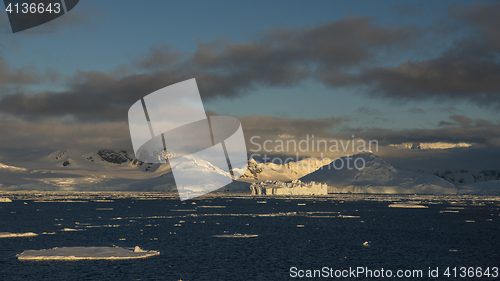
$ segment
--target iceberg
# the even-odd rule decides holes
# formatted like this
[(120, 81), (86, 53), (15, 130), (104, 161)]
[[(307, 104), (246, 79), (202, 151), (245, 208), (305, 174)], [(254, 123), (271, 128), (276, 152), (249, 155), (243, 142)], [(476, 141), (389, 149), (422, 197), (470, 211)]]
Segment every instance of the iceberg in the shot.
[(12, 202), (12, 200), (6, 197), (0, 197), (0, 202)]
[(308, 183), (304, 183), (299, 180), (295, 180), (289, 183), (285, 183), (278, 181), (268, 181), (263, 182), (259, 183), (252, 183), (250, 187), (252, 195), (328, 195), (328, 187), (326, 184), (316, 183), (312, 181)]
[(138, 245), (134, 248), (110, 247), (67, 247), (38, 250), (27, 250), (15, 256), (20, 260), (112, 260), (135, 259), (145, 258), (155, 256), (161, 253), (158, 251), (152, 251), (142, 250)]

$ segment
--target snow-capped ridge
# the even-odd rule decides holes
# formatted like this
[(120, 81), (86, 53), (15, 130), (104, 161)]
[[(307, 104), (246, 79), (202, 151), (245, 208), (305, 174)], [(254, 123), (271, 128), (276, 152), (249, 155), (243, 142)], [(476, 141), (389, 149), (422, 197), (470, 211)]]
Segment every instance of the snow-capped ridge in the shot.
[[(417, 194), (456, 194), (456, 189), (454, 185), (446, 181), (435, 176), (397, 169), (373, 153), (366, 152), (357, 154), (351, 157), (351, 161), (355, 161), (355, 159), (362, 159), (365, 164), (362, 169), (349, 169), (347, 165), (342, 166), (339, 170), (340, 165), (335, 166), (334, 162), (330, 165), (326, 165), (316, 171), (301, 178), (302, 182), (315, 182), (326, 183), (329, 187), (329, 193), (364, 193)], [(342, 161), (347, 162), (346, 157), (341, 157)]]
[(259, 163), (252, 158), (248, 160), (248, 170), (241, 176), (241, 180), (258, 181), (272, 180), (289, 181), (295, 180), (308, 174), (331, 162), (333, 159), (321, 159), (307, 158), (294, 162), (288, 162), (282, 165), (274, 163)]

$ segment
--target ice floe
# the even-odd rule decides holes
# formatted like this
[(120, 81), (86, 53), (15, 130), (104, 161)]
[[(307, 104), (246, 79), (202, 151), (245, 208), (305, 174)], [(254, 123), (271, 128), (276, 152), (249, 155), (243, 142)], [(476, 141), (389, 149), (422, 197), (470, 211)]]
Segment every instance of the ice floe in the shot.
[(211, 237), (222, 238), (249, 238), (258, 237), (258, 234), (246, 234), (236, 233), (234, 234), (230, 234), (214, 235)]
[(418, 204), (406, 203), (397, 203), (393, 204), (390, 204), (389, 207), (394, 208), (428, 208), (427, 206)]
[(12, 200), (6, 197), (0, 197), (0, 202), (12, 202)]
[(20, 260), (109, 260), (132, 259), (136, 259), (145, 258), (158, 255), (161, 253), (157, 251), (149, 251), (141, 249), (138, 245), (134, 248), (108, 247), (67, 247), (38, 250), (27, 250), (15, 256)]
[(68, 232), (73, 231), (80, 231), (83, 229), (76, 229), (68, 228), (64, 228), (60, 231)]
[(28, 237), (37, 236), (38, 234), (32, 232), (22, 233), (16, 233), (4, 232), (0, 232), (0, 238), (4, 238), (19, 237)]

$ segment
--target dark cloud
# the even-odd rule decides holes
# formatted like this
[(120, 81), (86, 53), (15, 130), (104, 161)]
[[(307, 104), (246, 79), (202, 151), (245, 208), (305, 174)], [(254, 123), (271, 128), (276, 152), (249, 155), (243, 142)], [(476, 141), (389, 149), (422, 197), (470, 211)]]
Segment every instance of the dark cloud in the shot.
[(313, 135), (317, 137), (328, 137), (332, 136), (332, 129), (339, 127), (344, 122), (348, 121), (348, 119), (339, 117), (311, 119), (303, 119), (281, 118), (269, 116), (250, 116), (248, 117), (240, 118), (245, 135), (247, 139), (253, 136), (257, 136), (269, 138), (276, 138), (277, 136), (286, 134), (297, 138), (305, 137), (307, 135)]
[(394, 149), (390, 150), (386, 147), (382, 152), (377, 154), (394, 166), (401, 169), (412, 170), (435, 171), (456, 170), (460, 170), (464, 169), (469, 171), (492, 170), (498, 169), (498, 160), (500, 156), (500, 147), (491, 147), (485, 148), (473, 146), (471, 147), (456, 148), (443, 150), (437, 149), (426, 150)]
[(454, 115), (449, 117), (448, 121), (444, 120), (439, 123), (440, 127), (437, 129), (400, 129), (360, 128), (352, 128), (348, 126), (350, 119), (340, 117), (313, 119), (301, 119), (281, 118), (266, 116), (252, 116), (241, 118), (242, 125), (247, 139), (253, 136), (259, 136), (263, 139), (277, 139), (279, 135), (286, 135), (298, 140), (304, 139), (313, 135), (317, 138), (350, 140), (354, 137), (366, 140), (377, 140), (380, 146), (384, 146), (392, 144), (413, 143), (468, 143), (484, 147), (500, 147), (500, 123), (496, 123), (481, 119), (473, 119), (463, 115)]
[[(479, 2), (472, 7), (461, 5), (455, 5), (449, 8), (448, 12), (451, 17), (460, 23), (462, 23), (471, 29), (471, 35), (460, 39), (457, 48), (457, 52), (469, 52), (474, 51), (480, 55), (486, 54), (490, 52), (498, 53), (500, 49), (500, 31), (497, 26), (500, 26), (500, 2), (484, 3)], [(456, 26), (459, 30), (463, 29), (463, 25)]]
[(130, 135), (127, 122), (82, 123), (66, 120), (46, 119), (34, 121), (32, 120), (28, 121), (24, 119), (0, 116), (0, 149), (5, 150), (14, 149), (30, 151), (32, 150), (43, 149), (55, 150), (69, 148), (75, 148), (87, 150), (98, 150), (106, 147), (120, 149), (131, 149)]
[(406, 46), (412, 46), (420, 32), (415, 26), (407, 26), (397, 27), (377, 25), (374, 19), (363, 17), (348, 17), (338, 21), (312, 27), (297, 29), (275, 28), (265, 33), (263, 37), (253, 43), (239, 44), (233, 44), (223, 41), (219, 41), (209, 44), (201, 44), (199, 49), (194, 56), (194, 63), (205, 68), (240, 69), (261, 69), (268, 68), (279, 70), (283, 67), (293, 67), (297, 64), (319, 63), (321, 68), (336, 69), (343, 67), (349, 67), (364, 63), (374, 58), (377, 51)]
[[(459, 99), (473, 102), (480, 105), (492, 105), (500, 108), (500, 28), (500, 3), (495, 3), (479, 3), (472, 7), (456, 5), (449, 9), (447, 21), (449, 25), (444, 36), (453, 40), (452, 45), (439, 56), (429, 59), (418, 61), (407, 61), (395, 67), (379, 66), (362, 68), (360, 72), (355, 74), (335, 73), (331, 75), (323, 76), (325, 83), (333, 87), (346, 86), (363, 86), (370, 95), (400, 100)], [(341, 75), (340, 79), (334, 75)], [(430, 28), (430, 32), (436, 31)], [(444, 23), (440, 20), (439, 25)], [(437, 25), (434, 29), (438, 29)]]
[(381, 145), (408, 143), (433, 143), (437, 142), (454, 143), (469, 143), (479, 145), (495, 147), (500, 147), (500, 123), (494, 123), (481, 119), (472, 119), (466, 116), (460, 115), (449, 116), (451, 121), (443, 121), (439, 122), (440, 129), (408, 129), (400, 130), (380, 129), (356, 130), (356, 135), (364, 139), (377, 139)]
[(67, 90), (58, 92), (48, 91), (33, 95), (19, 91), (13, 94), (4, 96), (0, 101), (0, 112), (30, 117), (45, 116), (61, 117), (69, 115), (81, 120), (126, 120), (126, 112), (133, 103), (145, 95), (166, 86), (195, 77), (203, 99), (236, 97), (259, 86), (276, 87), (293, 86), (311, 77), (312, 72), (325, 71), (336, 71), (342, 67), (347, 68), (366, 63), (376, 57), (378, 51), (410, 45), (419, 32), (414, 26), (396, 27), (377, 25), (373, 19), (367, 18), (349, 17), (336, 22), (299, 29), (275, 28), (265, 33), (257, 40), (251, 43), (235, 44), (223, 40), (219, 40), (209, 43), (200, 42), (197, 51), (190, 56), (178, 52), (165, 45), (154, 46), (145, 54), (133, 60), (132, 64), (144, 72), (137, 74), (130, 74), (118, 77), (109, 73), (97, 72), (79, 72), (69, 79)]
[[(35, 118), (42, 116), (64, 117), (69, 115), (76, 119), (100, 121), (113, 120), (125, 121), (128, 108), (141, 97), (163, 87), (191, 78), (196, 78), (203, 99), (226, 98), (238, 97), (259, 87), (286, 87), (296, 85), (307, 79), (315, 79), (330, 87), (361, 86), (363, 91), (374, 96), (402, 100), (455, 99), (467, 100), (482, 105), (500, 105), (500, 31), (497, 27), (500, 13), (500, 4), (478, 4), (472, 7), (454, 6), (449, 12), (448, 19), (456, 23), (457, 29), (449, 34), (450, 38), (457, 38), (450, 48), (437, 57), (421, 61), (408, 61), (394, 67), (380, 66), (382, 54), (393, 56), (397, 52), (413, 49), (422, 37), (422, 30), (412, 25), (399, 26), (381, 25), (371, 18), (361, 17), (348, 17), (335, 22), (300, 28), (274, 28), (264, 33), (252, 42), (234, 44), (226, 40), (217, 40), (209, 43), (199, 42), (198, 48), (192, 55), (179, 52), (166, 45), (153, 46), (148, 52), (132, 60), (132, 64), (139, 73), (125, 73), (120, 76), (114, 74), (94, 71), (80, 72), (68, 79), (67, 89), (63, 91), (47, 91), (35, 94), (23, 92), (21, 88), (11, 95), (4, 95), (0, 101), (0, 112)], [(39, 78), (29, 68), (13, 70), (4, 62), (0, 62), (0, 79), (17, 83), (35, 83)], [(44, 72), (42, 80), (57, 77)]]
[(22, 85), (33, 84), (41, 82), (43, 79), (42, 75), (38, 72), (36, 68), (28, 66), (21, 68), (14, 68), (10, 66), (4, 58), (0, 56), (0, 83), (3, 86), (9, 85), (18, 86)]
[(465, 99), (482, 105), (494, 103), (498, 105), (500, 101), (500, 63), (491, 59), (477, 59), (447, 54), (442, 57), (420, 62), (406, 62), (399, 66), (390, 68), (377, 67), (366, 70), (352, 81), (353, 83), (369, 85), (371, 94), (374, 95), (398, 99), (415, 100), (421, 100), (435, 98)]

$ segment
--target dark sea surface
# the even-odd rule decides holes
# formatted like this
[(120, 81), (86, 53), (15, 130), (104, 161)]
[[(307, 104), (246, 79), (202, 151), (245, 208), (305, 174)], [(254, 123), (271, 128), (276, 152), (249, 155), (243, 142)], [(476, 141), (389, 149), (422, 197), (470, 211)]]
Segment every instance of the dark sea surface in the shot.
[[(415, 196), (334, 196), (318, 198), (259, 198), (247, 197), (229, 198), (217, 197), (183, 202), (167, 198), (140, 200), (136, 198), (117, 199), (107, 195), (71, 197), (82, 202), (38, 202), (28, 196), (13, 198), (13, 203), (0, 203), (0, 232), (24, 233), (35, 232), (37, 237), (0, 238), (0, 280), (284, 280), (309, 278), (291, 278), (290, 268), (320, 270), (324, 267), (335, 269), (366, 267), (373, 270), (423, 270), (424, 278), (400, 278), (404, 280), (500, 280), (500, 278), (447, 278), (442, 275), (445, 267), (500, 267), (500, 202), (498, 197), (430, 196), (416, 198), (429, 208), (420, 209), (388, 208), (392, 202), (414, 200)], [(15, 256), (23, 251), (75, 246), (111, 246), (128, 247), (139, 246), (143, 249), (160, 251), (160, 255), (144, 259), (132, 260), (33, 261), (19, 261)], [(212, 236), (235, 233), (259, 235), (251, 238), (220, 238)], [(440, 269), (440, 278), (427, 277), (429, 267)], [(95, 198), (112, 200), (106, 202), (96, 202)], [(362, 278), (345, 278), (345, 280), (360, 280), (367, 278)], [(62, 231), (65, 227), (78, 231)], [(383, 277), (370, 280), (385, 280)]]

